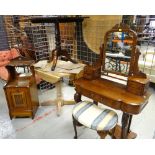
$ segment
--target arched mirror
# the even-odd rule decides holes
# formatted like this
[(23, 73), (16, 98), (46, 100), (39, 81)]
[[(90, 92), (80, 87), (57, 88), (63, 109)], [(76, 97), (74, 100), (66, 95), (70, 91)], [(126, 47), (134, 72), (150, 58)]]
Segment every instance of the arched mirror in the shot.
[(117, 24), (110, 30), (105, 34), (104, 43), (104, 56), (102, 57), (105, 57), (103, 67), (103, 71), (108, 74), (110, 73), (120, 75), (127, 76), (132, 73), (132, 67), (133, 65), (136, 48), (136, 44), (137, 40), (136, 33), (130, 29), (127, 25), (121, 24)]

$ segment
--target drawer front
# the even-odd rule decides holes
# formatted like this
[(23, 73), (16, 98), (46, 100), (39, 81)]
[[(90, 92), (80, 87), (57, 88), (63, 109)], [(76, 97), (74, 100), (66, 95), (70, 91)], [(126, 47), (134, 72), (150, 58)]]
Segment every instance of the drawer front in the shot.
[(112, 99), (108, 98), (107, 98), (104, 96), (97, 94), (94, 92), (84, 89), (80, 87), (76, 87), (76, 91), (82, 95), (83, 95), (93, 100), (101, 103), (112, 108), (119, 110), (121, 110), (121, 106), (122, 102), (118, 100), (119, 101), (115, 100)]
[(128, 81), (127, 88), (128, 91), (134, 94), (139, 95), (144, 95), (145, 91), (146, 93), (146, 87), (145, 89), (146, 85), (139, 83), (131, 81)]

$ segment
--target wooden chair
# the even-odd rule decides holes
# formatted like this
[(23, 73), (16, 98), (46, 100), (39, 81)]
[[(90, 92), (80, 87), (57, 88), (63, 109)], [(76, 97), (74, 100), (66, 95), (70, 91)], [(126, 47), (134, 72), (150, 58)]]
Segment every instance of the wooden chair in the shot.
[(118, 118), (117, 114), (113, 110), (105, 109), (99, 107), (93, 103), (91, 102), (86, 101), (82, 101), (78, 103), (77, 103), (73, 109), (72, 117), (73, 119), (73, 123), (75, 134), (74, 138), (77, 139), (77, 131), (76, 126), (78, 126), (80, 124), (94, 130), (96, 130), (99, 135), (100, 135), (101, 139), (105, 138), (107, 135), (108, 134), (112, 135), (112, 138), (114, 138), (114, 134), (116, 123), (117, 125)]

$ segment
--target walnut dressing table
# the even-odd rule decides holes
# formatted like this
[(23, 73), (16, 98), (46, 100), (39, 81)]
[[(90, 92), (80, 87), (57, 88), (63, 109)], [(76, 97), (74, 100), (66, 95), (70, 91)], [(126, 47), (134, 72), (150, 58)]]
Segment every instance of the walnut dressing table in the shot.
[[(89, 98), (93, 99), (96, 104), (99, 102), (105, 105), (117, 110), (121, 110), (123, 113), (122, 117), (121, 126), (117, 125), (115, 132), (115, 138), (136, 138), (136, 133), (130, 131), (131, 122), (132, 120), (132, 116), (141, 113), (141, 112), (147, 104), (150, 96), (149, 92), (147, 91), (149, 84), (149, 80), (144, 73), (140, 72), (138, 68), (138, 60), (140, 53), (136, 46), (137, 37), (135, 32), (131, 30), (127, 25), (120, 24), (114, 27), (105, 34), (104, 45), (100, 49), (100, 58), (96, 63), (91, 65), (87, 65), (84, 69), (83, 77), (80, 78), (75, 81), (75, 87), (76, 93), (74, 97), (75, 101), (77, 102), (81, 101), (81, 96), (83, 95)], [(130, 60), (128, 64), (122, 60), (119, 65), (123, 65), (125, 71), (121, 70), (117, 70), (114, 68), (107, 68), (108, 57), (106, 57), (108, 51), (114, 52), (114, 50), (109, 48), (109, 38), (113, 41), (112, 37), (118, 37), (115, 35), (119, 33), (125, 34), (125, 40), (129, 39), (130, 53)], [(116, 81), (116, 79), (125, 82), (126, 84), (121, 83)], [(126, 43), (124, 43), (122, 39), (121, 41), (125, 47)], [(122, 78), (119, 77), (125, 77), (126, 81)]]
[[(123, 112), (122, 121), (122, 138), (135, 138), (136, 135), (134, 133), (130, 132), (130, 127), (132, 116), (132, 115), (137, 114), (139, 114), (141, 112), (148, 102), (148, 100), (150, 95), (151, 94), (147, 93), (143, 96), (139, 96), (135, 95), (134, 94), (127, 91), (125, 86), (121, 84), (117, 84), (114, 82), (107, 80), (107, 79), (87, 80), (83, 78), (81, 78), (75, 81), (76, 88), (75, 101), (78, 102), (81, 100), (81, 95), (91, 98), (95, 101), (98, 102), (105, 104), (105, 105), (115, 109), (120, 110)], [(119, 135), (114, 135), (118, 138), (120, 138), (120, 133), (116, 133)], [(119, 126), (118, 129), (119, 130), (120, 130)], [(116, 130), (116, 132), (120, 132), (118, 131)]]

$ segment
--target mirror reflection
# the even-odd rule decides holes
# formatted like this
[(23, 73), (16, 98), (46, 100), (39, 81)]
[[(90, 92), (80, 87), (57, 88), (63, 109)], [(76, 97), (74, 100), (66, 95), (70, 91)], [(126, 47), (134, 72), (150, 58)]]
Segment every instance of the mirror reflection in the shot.
[(105, 68), (106, 71), (118, 74), (127, 75), (128, 75), (130, 66), (131, 53), (132, 49), (133, 40), (133, 36), (127, 32), (123, 32), (119, 31), (121, 32), (110, 32), (107, 36), (105, 46), (106, 51)]

